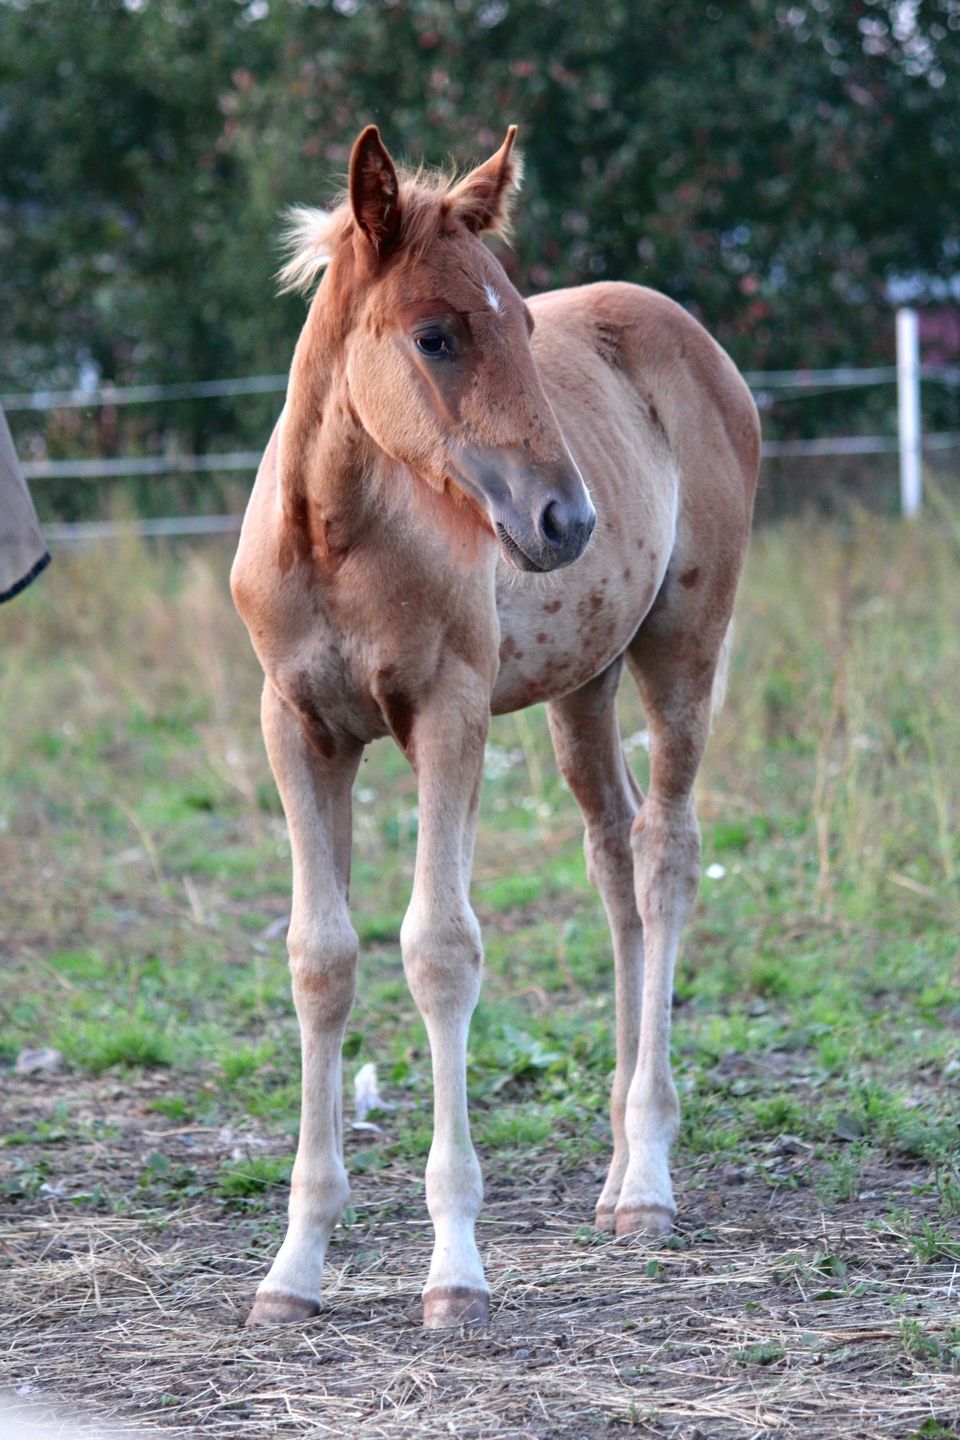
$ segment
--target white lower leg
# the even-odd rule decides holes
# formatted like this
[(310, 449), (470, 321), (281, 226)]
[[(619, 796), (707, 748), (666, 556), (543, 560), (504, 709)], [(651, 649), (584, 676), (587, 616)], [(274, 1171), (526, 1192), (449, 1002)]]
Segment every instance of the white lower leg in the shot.
[(259, 1287), (250, 1322), (296, 1318), (317, 1313), (321, 1303), (321, 1279), (329, 1239), (349, 1197), (349, 1185), (342, 1157), (341, 1047), (346, 1020), (353, 998), (357, 937), (346, 919), (342, 920), (340, 945), (332, 944), (329, 928), (322, 949), (303, 950), (291, 940), (291, 961), (294, 994), (302, 1035), (302, 1099), (300, 1137), (292, 1176), (287, 1234), (268, 1274)]
[(424, 1017), (431, 1048), (434, 1086), (434, 1137), (426, 1169), (426, 1200), (436, 1236), (424, 1297), (424, 1323), (433, 1327), (488, 1319), (489, 1293), (475, 1239), (475, 1223), (482, 1204), (482, 1177), (469, 1132), (466, 1084), (466, 1052), (469, 1023), (479, 992), (481, 956), (479, 930), (470, 910), (436, 928), (419, 922), (413, 905), (401, 933), (405, 968), (414, 997)]
[(433, 1016), (427, 1022), (433, 1060), (435, 1099), (434, 1137), (426, 1169), (426, 1199), (436, 1237), (425, 1290), (458, 1286), (483, 1290), (487, 1288), (475, 1238), (475, 1223), (482, 1204), (483, 1190), (480, 1167), (470, 1138), (465, 1080), (467, 1019), (449, 1026)]
[[(349, 1184), (339, 1149), (341, 1090), (340, 1067), (341, 1033), (305, 1048), (303, 1114), (307, 1123), (303, 1125), (291, 1182), (288, 1229), (281, 1248), (257, 1293), (283, 1291), (319, 1308), (323, 1267), (330, 1236), (349, 1198)], [(308, 1088), (312, 1098), (307, 1102)]]

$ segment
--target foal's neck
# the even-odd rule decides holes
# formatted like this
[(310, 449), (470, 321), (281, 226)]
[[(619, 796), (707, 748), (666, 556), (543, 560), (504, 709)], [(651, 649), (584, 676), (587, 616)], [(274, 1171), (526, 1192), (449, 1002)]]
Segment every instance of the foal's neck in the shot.
[(363, 428), (351, 404), (345, 376), (343, 323), (318, 297), (314, 301), (294, 353), (281, 425), (278, 461), (278, 487), (286, 538), (298, 555), (335, 570), (361, 530), (371, 503), (368, 480), (380, 453)]

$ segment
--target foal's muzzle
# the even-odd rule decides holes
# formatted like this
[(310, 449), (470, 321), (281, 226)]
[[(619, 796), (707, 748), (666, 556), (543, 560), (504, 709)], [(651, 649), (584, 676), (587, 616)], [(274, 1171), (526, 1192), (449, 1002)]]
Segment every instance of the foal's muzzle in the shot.
[(508, 514), (502, 509), (494, 523), (498, 538), (506, 556), (518, 568), (529, 571), (546, 571), (561, 568), (574, 562), (582, 555), (592, 534), (597, 519), (594, 507), (584, 491), (584, 499), (574, 504), (550, 498), (532, 524), (521, 514)]
[(524, 454), (470, 451), (462, 455), (456, 479), (487, 511), (506, 559), (517, 569), (532, 572), (547, 572), (574, 563), (584, 552), (596, 524), (596, 513), (581, 476), (572, 458), (533, 465)]

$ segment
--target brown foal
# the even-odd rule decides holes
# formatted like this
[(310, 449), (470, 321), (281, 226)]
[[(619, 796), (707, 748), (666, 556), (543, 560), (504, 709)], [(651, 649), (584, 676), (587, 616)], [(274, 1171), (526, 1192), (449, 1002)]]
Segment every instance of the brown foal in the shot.
[[(605, 282), (523, 300), (480, 237), (503, 229), (520, 170), (511, 127), (499, 152), (459, 182), (397, 171), (374, 126), (360, 134), (351, 157), (348, 199), (334, 212), (297, 211), (287, 286), (307, 289), (323, 274), (293, 358), (286, 402), (258, 473), (232, 574), (233, 595), (265, 673), (262, 729), (290, 828), (294, 894), (287, 946), (302, 1040), (302, 1111), (286, 1238), (257, 1295), (249, 1323), (303, 1320), (319, 1311), (325, 1247), (350, 1193), (341, 1150), (341, 1042), (354, 995), (357, 937), (348, 912), (352, 784), (366, 743), (392, 734), (418, 775), (420, 817), (413, 894), (400, 935), (405, 972), (429, 1034), (434, 1078), (434, 1138), (426, 1169), (426, 1196), (436, 1239), (423, 1299), (426, 1326), (487, 1321), (490, 1295), (473, 1234), (483, 1188), (469, 1129), (465, 1070), (468, 1027), (480, 986), (482, 942), (468, 892), (488, 717), (545, 701), (557, 761), (585, 816), (587, 869), (609, 917), (615, 963), (617, 1058), (612, 1097), (613, 1159), (595, 1211), (600, 1228), (665, 1233), (676, 1216), (667, 1158), (679, 1121), (668, 1055), (671, 999), (678, 940), (697, 893), (701, 853), (692, 792), (721, 678), (736, 587), (748, 541), (759, 454), (756, 408), (733, 363), (692, 317), (664, 296), (632, 285)], [(624, 759), (614, 705), (624, 660), (637, 681), (650, 725), (650, 790), (644, 799)]]

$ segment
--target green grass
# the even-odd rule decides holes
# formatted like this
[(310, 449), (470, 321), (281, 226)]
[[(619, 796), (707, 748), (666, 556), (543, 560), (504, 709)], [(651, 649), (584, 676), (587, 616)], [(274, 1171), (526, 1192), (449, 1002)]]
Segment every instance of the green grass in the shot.
[(64, 1027), (57, 1036), (66, 1058), (94, 1075), (115, 1067), (129, 1068), (151, 1066), (170, 1066), (172, 1058), (172, 1047), (164, 1033), (147, 1017), (112, 1017), (108, 1020), (88, 1020), (79, 1026)]
[(735, 1353), (740, 1362), (746, 1365), (757, 1366), (767, 1366), (775, 1363), (784, 1357), (785, 1351), (782, 1345), (772, 1340), (754, 1344)]
[[(707, 1183), (710, 1164), (742, 1166), (770, 1185), (814, 1185), (823, 1205), (854, 1203), (878, 1165), (912, 1166), (918, 1187), (937, 1188), (945, 1226), (958, 1214), (958, 932), (960, 925), (960, 669), (955, 661), (960, 582), (958, 517), (948, 511), (915, 526), (863, 518), (847, 536), (810, 523), (764, 531), (755, 538), (741, 597), (727, 707), (716, 728), (698, 787), (706, 873), (677, 976), (673, 1060), (684, 1113), (679, 1155), (697, 1160), (686, 1184)], [(297, 1035), (281, 933), (289, 895), (290, 848), (258, 732), (259, 671), (228, 601), (226, 552), (213, 545), (179, 557), (125, 542), (108, 554), (59, 555), (45, 578), (5, 610), (0, 672), (0, 813), (6, 870), (0, 931), (17, 938), (0, 978), (0, 1063), (12, 1063), (21, 1047), (54, 1043), (81, 1082), (104, 1072), (163, 1078), (152, 1110), (174, 1122), (251, 1123), (290, 1137), (299, 1108)], [(602, 1163), (613, 1049), (612, 967), (603, 913), (585, 878), (579, 818), (552, 761), (542, 710), (493, 722), (477, 849), (473, 898), (485, 928), (487, 978), (470, 1038), (469, 1077), (478, 1141), (485, 1155), (559, 1153), (564, 1164)], [(352, 903), (362, 949), (358, 1000), (348, 1033), (347, 1072), (376, 1060), (389, 1110), (359, 1169), (423, 1156), (430, 1144), (429, 1060), (424, 1032), (404, 983), (397, 935), (410, 890), (416, 831), (416, 783), (394, 746), (371, 747), (358, 777)], [(221, 1193), (241, 1197), (283, 1179), (255, 1161), (222, 1172)], [(622, 733), (637, 736), (645, 720), (628, 679), (622, 694)], [(647, 754), (634, 742), (629, 752), (642, 784)], [(944, 1247), (901, 1224), (912, 1245)]]
[(259, 1195), (275, 1186), (285, 1184), (289, 1181), (292, 1166), (290, 1161), (271, 1157), (254, 1157), (227, 1163), (221, 1167), (218, 1184), (219, 1191), (224, 1198), (236, 1200)]

